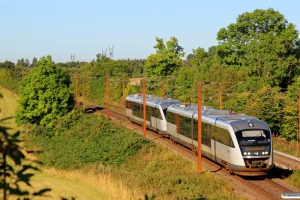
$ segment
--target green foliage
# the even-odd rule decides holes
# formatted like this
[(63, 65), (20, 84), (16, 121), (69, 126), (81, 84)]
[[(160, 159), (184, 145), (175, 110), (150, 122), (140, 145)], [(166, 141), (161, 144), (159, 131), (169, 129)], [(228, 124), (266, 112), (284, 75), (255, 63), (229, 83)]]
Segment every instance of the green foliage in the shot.
[(101, 163), (105, 165), (115, 166), (119, 166), (129, 158), (138, 153), (145, 145), (149, 145), (149, 141), (142, 138), (142, 136), (135, 134), (112, 122), (102, 117), (97, 118), (93, 115), (84, 113), (78, 110), (73, 110), (65, 116), (59, 118), (55, 122), (52, 130), (46, 129), (41, 134), (42, 128), (34, 128), (29, 136), (31, 142), (31, 146), (39, 146), (41, 152), (38, 156), (41, 161), (45, 163), (45, 165), (62, 169), (72, 169), (81, 168), (89, 163)]
[(129, 66), (129, 75), (132, 77), (142, 77), (144, 72), (144, 65), (145, 61), (144, 59), (136, 60), (137, 59), (133, 60), (128, 59), (126, 60), (121, 60)]
[(177, 99), (184, 102), (190, 101), (192, 99), (196, 99), (197, 87), (197, 82), (198, 74), (199, 74), (195, 67), (184, 66), (179, 69), (178, 74), (175, 81), (175, 86), (176, 86), (173, 92), (174, 96)]
[(223, 28), (218, 32), (217, 37), (220, 43), (217, 47), (217, 54), (227, 64), (233, 66), (237, 69), (243, 68), (247, 69), (249, 76), (254, 77), (259, 77), (260, 81), (271, 86), (280, 86), (284, 88), (292, 82), (293, 78), (299, 70), (299, 65), (296, 65), (297, 59), (296, 53), (299, 49), (298, 31), (295, 29), (295, 25), (287, 22), (283, 15), (270, 8), (266, 10), (257, 9), (250, 13), (247, 12), (238, 16), (236, 23), (230, 24), (227, 28)]
[(292, 176), (288, 177), (287, 180), (290, 184), (298, 188), (300, 188), (300, 172), (299, 170), (295, 170), (295, 172), (294, 170)]
[(273, 148), (277, 150), (278, 151), (283, 152), (287, 154), (295, 156), (300, 158), (300, 148), (298, 151), (298, 147), (297, 142), (296, 140), (292, 141), (288, 141), (287, 139), (280, 137), (273, 137)]
[(167, 41), (165, 46), (163, 39), (158, 38), (156, 37), (157, 44), (153, 47), (158, 50), (156, 50), (156, 54), (151, 54), (147, 59), (145, 63), (145, 68), (147, 76), (166, 76), (171, 75), (178, 70), (181, 65), (182, 59), (180, 58), (184, 56), (183, 47), (179, 46), (178, 41), (175, 37), (171, 37), (169, 41)]
[(5, 88), (13, 92), (18, 93), (18, 84), (21, 80), (21, 69), (19, 68), (0, 68), (0, 85)]
[(298, 95), (298, 91), (300, 87), (300, 80), (298, 79), (297, 78), (293, 84), (289, 86), (284, 99), (284, 102), (282, 110), (283, 116), (282, 120), (282, 124), (280, 133), (280, 137), (284, 138), (289, 141), (297, 141), (297, 136), (299, 133), (299, 128), (298, 130), (299, 124), (298, 115), (299, 111), (298, 104), (299, 99)]
[(18, 59), (16, 66), (21, 67), (30, 67), (30, 61), (27, 59), (24, 60), (24, 58), (20, 59)]
[(46, 57), (48, 58), (44, 57), (38, 62), (38, 67), (31, 73), (26, 76), (20, 83), (19, 88), (20, 94), (19, 106), (16, 112), (16, 121), (19, 125), (25, 123), (29, 123), (47, 126), (51, 126), (53, 124), (51, 122), (59, 116), (65, 114), (73, 106), (73, 102), (72, 97), (69, 92), (69, 87), (70, 81), (69, 76), (65, 73), (59, 68), (52, 64), (52, 60), (50, 56)]
[[(21, 148), (19, 145), (20, 142), (19, 137), (20, 133), (19, 131), (13, 134), (8, 133), (9, 127), (0, 126), (0, 174), (1, 178), (0, 181), (0, 190), (3, 190), (3, 199), (6, 200), (8, 196), (13, 196), (24, 197), (24, 199), (28, 199), (28, 197), (41, 196), (52, 189), (47, 188), (36, 192), (31, 193), (23, 187), (20, 187), (23, 182), (28, 186), (31, 186), (30, 181), (34, 174), (33, 175), (32, 170), (39, 171), (38, 168), (31, 165), (22, 152)], [(0, 122), (1, 123), (7, 119), (2, 119)]]
[(136, 87), (133, 86), (129, 83), (128, 83), (125, 89), (125, 96), (127, 96), (131, 94), (135, 94), (140, 92), (138, 91), (137, 91)]
[[(80, 68), (80, 72), (79, 76), (84, 77), (84, 86), (85, 98), (95, 103), (102, 105), (106, 102), (106, 76), (108, 73), (109, 83), (109, 89), (110, 93), (109, 94), (110, 102), (120, 102), (122, 95), (122, 82), (123, 80), (127, 82), (128, 76), (131, 72), (128, 64), (123, 60), (116, 61), (108, 59), (109, 60), (104, 60), (100, 62), (94, 62), (84, 65)], [(79, 84), (79, 91), (81, 91), (82, 84)], [(71, 88), (75, 88), (74, 83), (73, 83)], [(71, 80), (75, 80), (75, 76), (74, 78)]]
[(6, 60), (6, 61), (2, 63), (0, 61), (0, 68), (12, 69), (15, 68), (15, 64), (13, 62)]

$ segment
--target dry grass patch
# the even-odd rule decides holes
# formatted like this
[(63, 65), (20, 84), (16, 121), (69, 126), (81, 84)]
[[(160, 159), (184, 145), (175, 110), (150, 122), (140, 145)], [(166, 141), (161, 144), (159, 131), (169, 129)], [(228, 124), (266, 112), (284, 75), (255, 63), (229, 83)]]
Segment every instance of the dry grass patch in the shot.
[(1, 87), (0, 88), (0, 94), (2, 94), (2, 98), (0, 98), (0, 119), (3, 119), (9, 117), (14, 117), (10, 119), (5, 121), (3, 125), (7, 126), (11, 128), (13, 128), (8, 132), (12, 133), (16, 132), (18, 130), (15, 121), (15, 117), (14, 119), (15, 112), (18, 106), (17, 99), (18, 101), (18, 95), (11, 92)]
[[(55, 177), (65, 178), (71, 181), (80, 182), (90, 186), (105, 194), (107, 199), (125, 200), (132, 199), (137, 199), (142, 198), (143, 195), (132, 192), (132, 190), (123, 184), (119, 181), (113, 180), (109, 172), (109, 174), (102, 173), (98, 173), (99, 168), (95, 166), (95, 167), (90, 166), (80, 170), (57, 170), (53, 168), (43, 169), (46, 173)], [(101, 170), (105, 170), (103, 166), (100, 166)]]

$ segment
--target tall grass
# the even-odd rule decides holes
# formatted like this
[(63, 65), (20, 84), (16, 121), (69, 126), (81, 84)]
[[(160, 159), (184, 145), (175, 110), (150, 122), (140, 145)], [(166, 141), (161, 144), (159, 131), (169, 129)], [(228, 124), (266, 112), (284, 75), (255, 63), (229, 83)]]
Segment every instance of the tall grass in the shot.
[(10, 90), (5, 89), (0, 86), (0, 93), (2, 96), (2, 98), (0, 98), (0, 119), (11, 117), (10, 119), (6, 120), (5, 119), (5, 124), (1, 124), (3, 125), (11, 128), (12, 129), (8, 131), (12, 133), (17, 131), (18, 130), (17, 125), (16, 125), (14, 116), (15, 114), (15, 110), (16, 110), (18, 105), (17, 101), (18, 99), (18, 95), (14, 93), (9, 91)]
[(291, 155), (295, 156), (300, 158), (300, 144), (296, 144), (298, 143), (295, 141), (288, 142), (286, 139), (277, 137), (273, 137), (273, 141), (274, 149), (288, 154)]

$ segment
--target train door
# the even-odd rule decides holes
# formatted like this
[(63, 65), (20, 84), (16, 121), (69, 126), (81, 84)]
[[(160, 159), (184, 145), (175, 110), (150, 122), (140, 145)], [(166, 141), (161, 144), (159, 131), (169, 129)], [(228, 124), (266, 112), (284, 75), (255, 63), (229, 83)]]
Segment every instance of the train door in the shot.
[(159, 107), (155, 107), (154, 112), (154, 117), (156, 121), (156, 128), (159, 130), (165, 129), (162, 127), (166, 125), (165, 124), (163, 121), (163, 118), (160, 110)]
[(149, 119), (151, 126), (152, 127), (156, 130), (157, 130), (157, 121), (155, 117), (154, 118), (155, 114), (155, 108), (149, 106), (148, 109), (148, 111), (149, 115), (148, 113)]

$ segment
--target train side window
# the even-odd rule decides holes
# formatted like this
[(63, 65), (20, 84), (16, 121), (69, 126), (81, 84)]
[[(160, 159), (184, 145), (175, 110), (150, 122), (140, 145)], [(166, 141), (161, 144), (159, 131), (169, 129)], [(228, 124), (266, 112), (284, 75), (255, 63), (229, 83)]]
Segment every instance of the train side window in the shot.
[(202, 122), (202, 144), (204, 144), (208, 146), (209, 147), (211, 147), (211, 135), (210, 124), (206, 123), (207, 122)]
[(133, 115), (138, 117), (142, 117), (142, 109), (140, 104), (133, 102), (132, 101), (132, 105)]
[(180, 121), (179, 119), (180, 125), (180, 134), (181, 134), (189, 138), (192, 138), (191, 133), (191, 118), (186, 117), (184, 116), (180, 116)]
[(227, 146), (232, 147), (234, 146), (232, 140), (232, 139), (228, 130), (223, 128), (218, 127), (213, 125), (211, 125), (212, 130), (211, 132), (212, 136), (212, 140), (213, 138), (214, 140), (219, 142)]
[[(198, 120), (193, 119), (193, 140), (198, 141)], [(203, 144), (203, 141), (202, 142)]]
[(169, 112), (168, 111), (166, 116), (167, 122), (174, 124), (175, 124), (175, 113)]
[(148, 106), (146, 106), (146, 120), (150, 121), (151, 120), (152, 112), (152, 107)]

